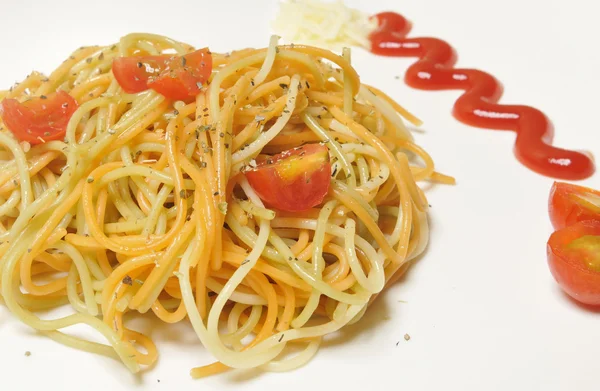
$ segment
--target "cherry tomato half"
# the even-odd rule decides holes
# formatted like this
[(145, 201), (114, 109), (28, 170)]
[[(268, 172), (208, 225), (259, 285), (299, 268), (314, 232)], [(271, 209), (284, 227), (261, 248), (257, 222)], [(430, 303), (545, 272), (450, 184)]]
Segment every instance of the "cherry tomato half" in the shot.
[(151, 77), (148, 83), (149, 87), (169, 98), (175, 100), (187, 100), (191, 97), (195, 97), (200, 91), (200, 87), (209, 79), (212, 69), (212, 57), (208, 49), (202, 49), (180, 57), (172, 57), (165, 63), (166, 67), (157, 77)]
[(331, 178), (331, 166), (327, 147), (320, 144), (310, 144), (286, 151), (258, 163), (256, 167), (244, 172), (250, 184), (262, 200), (272, 207), (281, 210), (293, 212), (307, 210), (321, 203), (329, 190)]
[(569, 296), (582, 303), (590, 305), (600, 305), (600, 221), (582, 221), (557, 231), (551, 235), (547, 244), (547, 251), (548, 263), (552, 274), (561, 287)]
[(551, 221), (555, 229), (560, 229), (576, 223), (580, 221), (591, 220), (600, 220), (600, 192), (586, 187), (560, 182), (555, 182), (550, 192), (549, 203), (549, 212)]
[(145, 56), (143, 57), (121, 57), (114, 59), (112, 66), (112, 70), (116, 80), (126, 93), (136, 93), (144, 91), (148, 89), (148, 81), (153, 76), (157, 76), (165, 67), (165, 62), (171, 57), (167, 56)]
[(62, 139), (66, 132), (66, 128), (71, 117), (78, 107), (76, 100), (63, 90), (46, 96), (35, 97), (21, 103), (15, 99), (4, 99), (0, 104), (0, 115), (4, 123), (17, 139), (21, 141), (26, 141), (33, 145), (48, 141)]
[(189, 100), (198, 94), (202, 85), (209, 79), (212, 69), (212, 56), (206, 47), (183, 56), (162, 55), (158, 56), (121, 57), (114, 60), (112, 67), (113, 73), (116, 79), (126, 93), (137, 93), (151, 88), (172, 100)]

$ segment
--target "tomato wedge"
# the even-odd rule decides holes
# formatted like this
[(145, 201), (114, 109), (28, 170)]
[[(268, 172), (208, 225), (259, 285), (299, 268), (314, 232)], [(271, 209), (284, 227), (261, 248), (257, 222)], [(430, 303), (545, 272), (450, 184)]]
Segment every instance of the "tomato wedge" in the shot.
[(269, 206), (280, 210), (294, 212), (307, 210), (321, 203), (329, 190), (331, 178), (331, 166), (327, 147), (321, 144), (310, 144), (286, 151), (257, 163), (256, 167), (244, 172), (250, 184), (262, 200)]
[(58, 140), (64, 138), (69, 120), (78, 107), (76, 100), (63, 90), (46, 96), (34, 97), (22, 103), (15, 99), (4, 99), (0, 104), (0, 116), (6, 126), (19, 141), (26, 141), (33, 145), (52, 140)]
[(114, 60), (112, 67), (113, 73), (116, 79), (126, 93), (137, 93), (151, 88), (172, 100), (189, 100), (197, 95), (200, 91), (200, 87), (209, 79), (212, 69), (212, 57), (208, 49), (204, 48), (182, 56), (163, 55), (159, 56), (149, 56), (121, 57)]
[(582, 303), (595, 306), (600, 304), (600, 221), (583, 221), (557, 231), (551, 235), (547, 244), (547, 251), (548, 263), (552, 274), (563, 290), (574, 299)]
[(580, 221), (591, 220), (600, 220), (600, 192), (586, 187), (560, 182), (555, 182), (550, 192), (549, 203), (549, 212), (551, 221), (555, 229), (560, 229), (576, 223)]

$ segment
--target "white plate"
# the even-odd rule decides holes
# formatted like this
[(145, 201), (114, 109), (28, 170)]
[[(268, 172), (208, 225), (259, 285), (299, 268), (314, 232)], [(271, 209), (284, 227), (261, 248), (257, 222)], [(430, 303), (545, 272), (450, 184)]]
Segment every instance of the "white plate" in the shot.
[[(416, 135), (417, 141), (431, 153), (441, 171), (457, 176), (458, 187), (437, 186), (429, 192), (432, 232), (429, 250), (400, 283), (392, 287), (372, 306), (362, 321), (323, 347), (313, 362), (295, 372), (280, 374), (236, 372), (193, 382), (188, 376), (190, 367), (210, 362), (209, 356), (185, 325), (156, 328), (151, 334), (159, 343), (160, 355), (158, 366), (134, 378), (116, 361), (66, 348), (40, 336), (12, 318), (4, 307), (0, 308), (0, 389), (104, 390), (161, 389), (228, 389), (263, 390), (277, 386), (287, 390), (323, 389), (478, 390), (598, 390), (597, 361), (600, 348), (598, 315), (576, 306), (557, 289), (546, 267), (545, 244), (551, 230), (545, 205), (552, 180), (533, 173), (518, 163), (511, 152), (515, 134), (474, 129), (456, 122), (449, 112), (459, 92), (425, 92), (410, 89), (394, 76), (402, 75), (412, 60), (381, 58), (356, 50), (355, 64), (364, 81), (380, 87), (425, 120), (425, 133)], [(481, 68), (496, 75), (506, 86), (503, 102), (532, 104), (548, 113), (556, 127), (555, 144), (568, 148), (588, 148), (600, 156), (597, 93), (600, 89), (597, 14), (596, 2), (585, 0), (507, 0), (492, 2), (473, 0), (372, 1), (347, 1), (371, 12), (391, 9), (402, 13), (414, 22), (413, 34), (444, 37), (458, 49), (460, 66)], [(0, 85), (6, 87), (35, 69), (49, 72), (78, 46), (111, 43), (130, 31), (147, 31), (163, 34), (217, 51), (268, 44), (270, 20), (275, 11), (275, 1), (53, 1), (32, 7), (29, 1), (3, 1), (0, 28)], [(600, 188), (600, 173), (583, 183)]]

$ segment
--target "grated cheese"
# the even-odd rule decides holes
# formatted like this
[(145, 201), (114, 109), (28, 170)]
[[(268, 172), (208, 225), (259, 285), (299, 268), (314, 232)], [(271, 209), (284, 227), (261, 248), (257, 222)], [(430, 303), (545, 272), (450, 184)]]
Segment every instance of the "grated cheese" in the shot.
[(370, 18), (370, 15), (344, 5), (343, 1), (325, 2), (318, 0), (291, 0), (281, 2), (279, 12), (272, 24), (274, 31), (286, 41), (292, 43), (305, 44), (327, 48), (331, 50), (339, 50), (343, 47), (359, 46), (369, 50), (370, 46), (369, 36), (378, 26), (377, 21)]

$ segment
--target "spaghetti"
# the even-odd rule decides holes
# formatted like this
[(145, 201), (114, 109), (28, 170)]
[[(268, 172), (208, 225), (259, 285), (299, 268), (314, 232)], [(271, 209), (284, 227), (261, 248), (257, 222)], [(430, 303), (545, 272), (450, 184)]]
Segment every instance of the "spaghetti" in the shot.
[[(150, 312), (162, 322), (173, 323), (188, 319), (203, 345), (218, 361), (214, 364), (193, 369), (192, 376), (201, 377), (231, 368), (259, 368), (271, 371), (290, 370), (306, 363), (316, 352), (323, 337), (359, 319), (372, 299), (401, 274), (407, 264), (424, 250), (428, 241), (427, 200), (415, 181), (453, 183), (453, 179), (436, 172), (431, 157), (413, 141), (400, 114), (417, 126), (420, 122), (379, 90), (363, 85), (351, 65), (349, 50), (342, 56), (312, 46), (279, 46), (275, 36), (265, 49), (246, 49), (226, 54), (212, 53), (212, 74), (191, 102), (169, 100), (153, 89), (126, 94), (110, 70), (116, 58), (167, 53), (182, 56), (195, 50), (191, 46), (155, 34), (130, 34), (113, 46), (79, 48), (47, 78), (35, 72), (11, 90), (0, 92), (0, 98), (23, 102), (63, 90), (79, 104), (67, 123), (65, 140), (18, 141), (4, 123), (0, 136), (0, 271), (2, 296), (7, 307), (21, 321), (62, 344), (119, 359), (133, 372), (158, 360), (157, 348), (148, 337), (127, 327), (128, 316)], [(246, 178), (243, 169), (255, 161), (306, 143), (323, 143), (331, 156), (332, 176), (329, 191), (321, 204), (300, 213), (267, 208)], [(102, 333), (108, 344), (100, 344), (67, 334), (60, 329), (82, 323)], [(72, 308), (72, 315), (49, 320), (39, 318), (39, 311), (62, 307)], [(294, 344), (302, 347), (301, 353), (289, 358), (285, 355)]]

